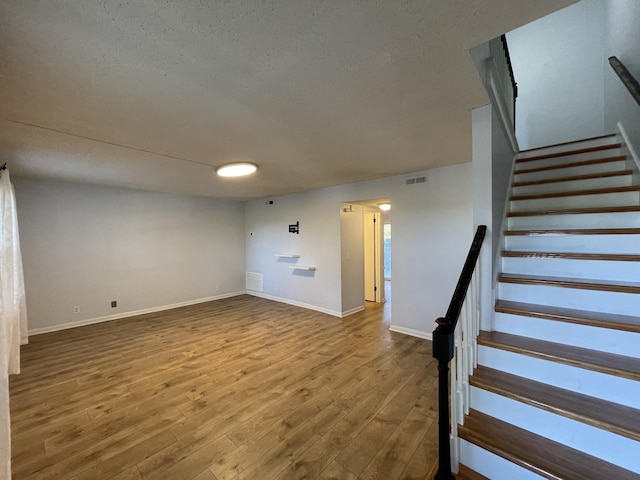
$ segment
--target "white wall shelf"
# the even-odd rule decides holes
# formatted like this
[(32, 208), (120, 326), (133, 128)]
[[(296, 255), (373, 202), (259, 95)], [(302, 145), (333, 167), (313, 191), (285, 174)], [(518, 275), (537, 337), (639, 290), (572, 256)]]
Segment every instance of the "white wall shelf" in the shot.
[(292, 254), (285, 253), (281, 254), (275, 254), (274, 256), (278, 258), (298, 258), (301, 256), (298, 254)]
[(295, 265), (293, 265), (288, 267), (291, 269), (298, 270), (315, 271), (317, 267), (313, 266)]

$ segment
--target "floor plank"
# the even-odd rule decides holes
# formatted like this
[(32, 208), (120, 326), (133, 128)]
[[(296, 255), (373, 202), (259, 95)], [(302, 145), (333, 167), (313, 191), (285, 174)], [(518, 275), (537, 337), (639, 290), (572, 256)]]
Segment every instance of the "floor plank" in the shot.
[(426, 478), (436, 460), (435, 398), (436, 366), (431, 356), (431, 342), (389, 331), (390, 304), (368, 304), (366, 310), (343, 319), (250, 296), (241, 296), (172, 310), (36, 336), (22, 351), (22, 374), (11, 378), (13, 480), (71, 479), (140, 480), (180, 479), (185, 480), (297, 479)]

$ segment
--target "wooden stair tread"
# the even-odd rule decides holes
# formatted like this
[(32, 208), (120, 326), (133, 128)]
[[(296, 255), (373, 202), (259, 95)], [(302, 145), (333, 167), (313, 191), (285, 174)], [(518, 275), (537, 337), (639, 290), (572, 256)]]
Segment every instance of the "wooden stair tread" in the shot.
[(503, 257), (514, 258), (532, 258), (555, 259), (593, 260), (614, 261), (626, 261), (633, 262), (640, 261), (640, 255), (632, 254), (615, 254), (593, 253), (553, 252), (516, 251), (504, 250), (500, 253)]
[(640, 442), (640, 410), (597, 398), (485, 367), (479, 366), (469, 380), (471, 385), (574, 420), (623, 436)]
[(614, 137), (618, 134), (614, 133), (597, 136), (581, 139), (570, 141), (553, 144), (532, 148), (524, 150), (520, 150), (520, 153), (525, 153), (533, 151), (556, 147), (578, 143), (589, 141), (596, 140), (613, 137)]
[(457, 480), (491, 480), (486, 477), (464, 465), (460, 464), (459, 466), (459, 470), (458, 474), (454, 475)]
[(554, 170), (567, 168), (593, 165), (618, 161), (622, 160), (626, 160), (627, 157), (624, 155), (618, 155), (620, 156), (606, 157), (589, 160), (573, 162), (569, 163), (552, 165), (550, 166), (540, 167), (525, 169), (517, 169), (514, 171), (514, 175), (529, 173), (539, 172), (549, 170)]
[(596, 312), (592, 312), (573, 309), (555, 307), (502, 300), (497, 300), (495, 307), (495, 311), (501, 313), (517, 315), (591, 326), (640, 333), (640, 317)]
[(631, 293), (633, 294), (640, 293), (640, 283), (636, 282), (627, 282), (610, 280), (604, 281), (600, 280), (562, 277), (553, 277), (533, 275), (516, 274), (512, 273), (506, 274), (503, 273), (498, 276), (498, 281), (504, 283), (550, 286), (600, 291), (609, 291), (623, 293)]
[(489, 416), (472, 409), (465, 419), (465, 424), (459, 427), (460, 437), (537, 474), (550, 479), (575, 480), (596, 479), (619, 480), (640, 480), (640, 475), (584, 453), (540, 436)]
[(558, 177), (527, 181), (517, 181), (512, 183), (513, 187), (529, 186), (564, 182), (585, 180), (630, 175), (634, 172), (630, 169), (626, 169), (624, 170), (617, 170), (605, 172), (592, 173), (592, 174), (577, 175), (565, 177)]
[(552, 209), (511, 212), (507, 213), (509, 217), (533, 216), (552, 215), (575, 214), (585, 214), (608, 213), (615, 213), (636, 212), (640, 211), (640, 205), (633, 205), (631, 206), (618, 206), (600, 207), (578, 208)]
[(512, 195), (510, 199), (512, 201), (530, 200), (539, 199), (563, 197), (595, 195), (615, 193), (636, 192), (640, 191), (640, 185), (630, 185), (632, 186), (611, 187), (579, 190), (569, 191), (549, 192), (533, 194)]
[(570, 150), (566, 150), (559, 152), (544, 154), (523, 158), (518, 158), (516, 162), (518, 163), (522, 163), (539, 160), (555, 158), (572, 155), (595, 152), (608, 150), (621, 148), (623, 146), (619, 143), (615, 143), (613, 144), (609, 144), (583, 148)]
[(589, 349), (545, 341), (499, 332), (493, 332), (481, 331), (478, 340), (478, 344), (522, 354), (586, 369), (640, 381), (640, 359), (597, 351)]
[(640, 235), (640, 228), (607, 228), (603, 229), (538, 229), (508, 230), (504, 232), (505, 235), (510, 236), (542, 236), (547, 235), (551, 236), (566, 235)]

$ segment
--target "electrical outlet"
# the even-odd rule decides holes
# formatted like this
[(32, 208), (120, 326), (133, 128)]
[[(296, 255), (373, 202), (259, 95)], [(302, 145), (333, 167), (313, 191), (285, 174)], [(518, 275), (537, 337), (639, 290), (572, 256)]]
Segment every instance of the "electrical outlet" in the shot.
[(73, 309), (73, 313), (75, 314), (79, 314), (80, 312), (80, 306), (74, 306)]
[(114, 300), (112, 301), (111, 302), (111, 308), (116, 308), (117, 306), (117, 302), (118, 301)]
[(221, 290), (221, 286), (220, 284), (216, 284), (216, 292), (219, 292)]

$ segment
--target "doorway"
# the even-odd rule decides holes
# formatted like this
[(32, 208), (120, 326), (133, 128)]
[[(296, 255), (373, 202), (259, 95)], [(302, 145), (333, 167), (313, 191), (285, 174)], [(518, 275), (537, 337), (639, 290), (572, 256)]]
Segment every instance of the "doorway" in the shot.
[(384, 301), (384, 264), (383, 239), (381, 225), (381, 213), (367, 209), (363, 214), (363, 229), (364, 277), (365, 301), (380, 303)]
[(385, 282), (385, 264), (390, 275), (390, 249), (386, 248), (387, 254), (385, 259), (384, 223), (390, 223), (390, 212), (382, 210), (380, 205), (384, 204), (390, 208), (390, 201), (387, 197), (375, 200), (363, 200), (340, 204), (341, 240), (341, 275), (342, 315), (346, 316), (369, 307), (378, 308), (385, 304), (389, 307), (388, 301), (391, 297), (385, 292), (390, 292), (389, 281)]

